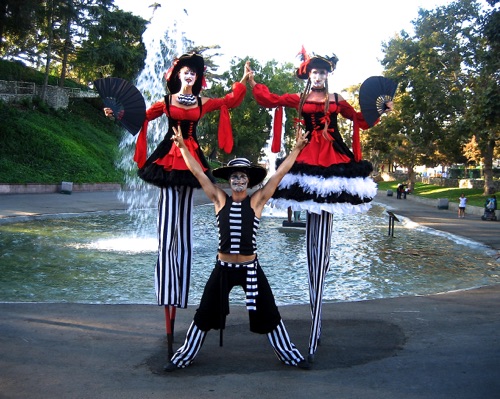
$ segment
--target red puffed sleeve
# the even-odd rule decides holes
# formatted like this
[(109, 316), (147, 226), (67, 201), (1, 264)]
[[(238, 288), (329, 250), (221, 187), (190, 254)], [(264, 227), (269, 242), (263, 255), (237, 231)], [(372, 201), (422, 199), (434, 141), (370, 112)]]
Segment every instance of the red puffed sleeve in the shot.
[(232, 87), (233, 91), (222, 98), (210, 99), (205, 103), (203, 105), (203, 114), (220, 109), (220, 113), (218, 131), (218, 137), (219, 147), (227, 153), (232, 152), (233, 142), (233, 138), (229, 112), (228, 109), (237, 107), (243, 102), (246, 92), (246, 86), (239, 82), (235, 82)]
[(232, 91), (223, 97), (219, 98), (210, 99), (205, 103), (203, 105), (203, 110), (204, 114), (212, 111), (217, 110), (224, 106), (230, 109), (239, 106), (243, 102), (246, 92), (246, 86), (239, 82), (235, 82), (232, 87)]
[(275, 94), (270, 92), (267, 86), (263, 84), (256, 84), (253, 89), (252, 92), (255, 99), (258, 104), (266, 108), (274, 108), (280, 106), (294, 108), (298, 109), (300, 98), (298, 94), (285, 94), (281, 95)]
[[(359, 162), (362, 158), (359, 128), (365, 130), (370, 128), (370, 126), (365, 120), (361, 112), (357, 112), (347, 101), (343, 100), (344, 101), (339, 101), (338, 105), (340, 109), (340, 114), (345, 117), (353, 121), (353, 127), (352, 150), (354, 155), (355, 161)], [(379, 122), (378, 119), (375, 124)]]
[(139, 168), (143, 167), (147, 159), (147, 132), (148, 122), (157, 118), (163, 114), (166, 110), (165, 101), (160, 101), (153, 104), (146, 112), (145, 119), (142, 126), (137, 139), (134, 157), (133, 159), (137, 164)]
[(274, 118), (273, 135), (271, 149), (273, 153), (279, 152), (281, 148), (282, 123), (283, 115), (283, 111), (282, 107), (286, 107), (298, 109), (300, 98), (298, 94), (290, 94), (278, 95), (270, 92), (267, 86), (263, 84), (256, 84), (253, 89), (252, 92), (255, 99), (258, 104), (266, 108), (276, 108)]

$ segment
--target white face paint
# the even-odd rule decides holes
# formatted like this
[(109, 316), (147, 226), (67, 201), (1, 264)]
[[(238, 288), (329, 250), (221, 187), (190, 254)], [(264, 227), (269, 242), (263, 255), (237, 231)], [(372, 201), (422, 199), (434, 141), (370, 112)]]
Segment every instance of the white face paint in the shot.
[(246, 190), (248, 186), (248, 182), (249, 182), (247, 175), (243, 172), (236, 172), (232, 174), (231, 175), (229, 179), (230, 187), (233, 191), (238, 192), (242, 192)]
[(186, 66), (187, 67), (182, 67), (179, 72), (179, 78), (183, 86), (193, 86), (196, 81), (196, 72), (193, 70)]
[(328, 73), (326, 69), (320, 69), (312, 68), (309, 74), (310, 81), (311, 79), (311, 84), (313, 88), (321, 88), (325, 87), (325, 85), (328, 75)]

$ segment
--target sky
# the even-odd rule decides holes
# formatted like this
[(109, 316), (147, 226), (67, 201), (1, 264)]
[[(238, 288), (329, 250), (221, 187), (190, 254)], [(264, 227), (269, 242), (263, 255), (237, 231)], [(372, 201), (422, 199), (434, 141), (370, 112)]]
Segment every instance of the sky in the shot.
[[(368, 77), (382, 74), (383, 69), (379, 61), (383, 56), (382, 43), (388, 41), (402, 30), (412, 33), (412, 21), (418, 18), (418, 8), (431, 10), (453, 2), (449, 0), (386, 0), (382, 1), (364, 0), (339, 1), (331, 0), (314, 1), (310, 3), (273, 0), (252, 0), (247, 3), (233, 0), (156, 0), (161, 6), (153, 16), (153, 9), (147, 6), (155, 0), (115, 0), (115, 5), (124, 10), (152, 21), (149, 29), (170, 23), (176, 15), (183, 19), (186, 37), (198, 45), (219, 45), (224, 57), (216, 59), (222, 70), (226, 70), (232, 57), (252, 57), (263, 63), (274, 59), (280, 63), (291, 62), (298, 66), (300, 61), (297, 55), (303, 45), (308, 53), (325, 56), (335, 53), (339, 60), (336, 71), (329, 80), (329, 86), (333, 91), (340, 92), (345, 88), (362, 82)], [(151, 37), (150, 32), (142, 38)]]

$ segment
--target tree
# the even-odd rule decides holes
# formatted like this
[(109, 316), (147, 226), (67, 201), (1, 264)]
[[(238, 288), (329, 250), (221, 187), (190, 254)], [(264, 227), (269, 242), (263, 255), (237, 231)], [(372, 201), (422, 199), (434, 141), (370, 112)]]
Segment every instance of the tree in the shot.
[(38, 0), (3, 0), (0, 4), (0, 56), (15, 56), (20, 53), (25, 52), (33, 43), (31, 39), (36, 25), (37, 20), (35, 17), (36, 11), (40, 6)]
[(475, 135), (473, 135), (470, 141), (464, 146), (463, 151), (465, 156), (469, 162), (476, 164), (481, 160), (481, 151), (479, 150), (477, 141)]
[[(471, 76), (470, 84), (473, 94), (470, 98), (465, 118), (471, 132), (477, 140), (477, 147), (480, 153), (483, 165), (484, 187), (484, 195), (494, 194), (495, 190), (493, 182), (493, 161), (495, 154), (495, 149), (500, 145), (500, 110), (498, 106), (500, 100), (500, 12), (493, 7), (490, 11), (486, 12), (482, 20), (481, 33), (481, 39), (475, 57), (478, 67)], [(498, 0), (489, 0), (488, 2), (492, 7), (498, 4)]]
[(103, 5), (93, 7), (91, 11), (95, 21), (89, 28), (87, 37), (77, 51), (76, 64), (78, 65), (80, 78), (86, 81), (90, 81), (108, 74), (128, 80), (133, 80), (143, 68), (146, 55), (146, 50), (142, 39), (142, 35), (146, 28), (148, 22), (142, 18), (121, 10), (110, 11)]
[[(141, 38), (148, 21), (117, 9), (113, 0), (4, 0), (0, 5), (0, 55), (6, 58), (22, 60), (37, 69), (44, 69), (46, 76), (60, 73), (59, 85), (63, 86), (67, 76), (73, 70), (71, 78), (81, 78), (85, 83), (99, 76), (96, 68), (104, 71), (108, 65), (109, 72), (126, 79), (133, 79), (143, 68), (146, 52)], [(79, 57), (74, 56), (77, 52)]]
[[(485, 47), (480, 9), (477, 1), (460, 0), (430, 11), (420, 9), (418, 18), (413, 23), (416, 32), (412, 37), (403, 31), (384, 45), (384, 58), (382, 62), (386, 69), (386, 74), (400, 82), (401, 95), (399, 104), (402, 127), (398, 134), (404, 135), (409, 143), (407, 160), (413, 160), (417, 154), (429, 164), (452, 163), (463, 159), (462, 147), (475, 133), (480, 147), (488, 148), (488, 142), (492, 143), (491, 134), (480, 134), (486, 129), (480, 127), (475, 119), (488, 120), (495, 120), (497, 110), (490, 104), (486, 104), (488, 99), (495, 98), (498, 87), (498, 77), (485, 67), (484, 57)], [(485, 109), (489, 111), (488, 118), (483, 114)], [(488, 95), (479, 94), (486, 91)], [(492, 129), (487, 129), (491, 133)]]
[(43, 26), (46, 33), (47, 40), (46, 51), (46, 62), (44, 76), (45, 74), (42, 90), (41, 96), (42, 100), (46, 100), (46, 92), (48, 83), (48, 79), (50, 71), (50, 65), (52, 58), (52, 47), (54, 35), (55, 15), (55, 0), (48, 0), (46, 4), (44, 16), (45, 16)]

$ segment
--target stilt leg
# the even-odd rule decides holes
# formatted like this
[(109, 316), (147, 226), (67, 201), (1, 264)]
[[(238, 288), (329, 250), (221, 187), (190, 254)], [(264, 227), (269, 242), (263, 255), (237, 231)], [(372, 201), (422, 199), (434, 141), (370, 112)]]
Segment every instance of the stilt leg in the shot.
[(308, 213), (307, 218), (306, 240), (307, 244), (308, 268), (309, 287), (311, 314), (312, 320), (309, 341), (309, 349), (308, 360), (310, 363), (314, 362), (314, 356), (320, 341), (322, 322), (322, 305), (325, 277), (329, 269), (330, 261), (330, 248), (333, 220), (332, 215), (323, 211), (320, 215)]
[(171, 329), (172, 341), (174, 341), (174, 329), (176, 314), (176, 307), (174, 306), (173, 305), (170, 316), (171, 324)]
[(173, 351), (173, 338), (171, 321), (170, 310), (168, 305), (166, 305), (165, 307), (164, 305), (165, 313), (166, 331), (167, 339), (168, 359), (170, 360), (172, 357), (174, 352)]

